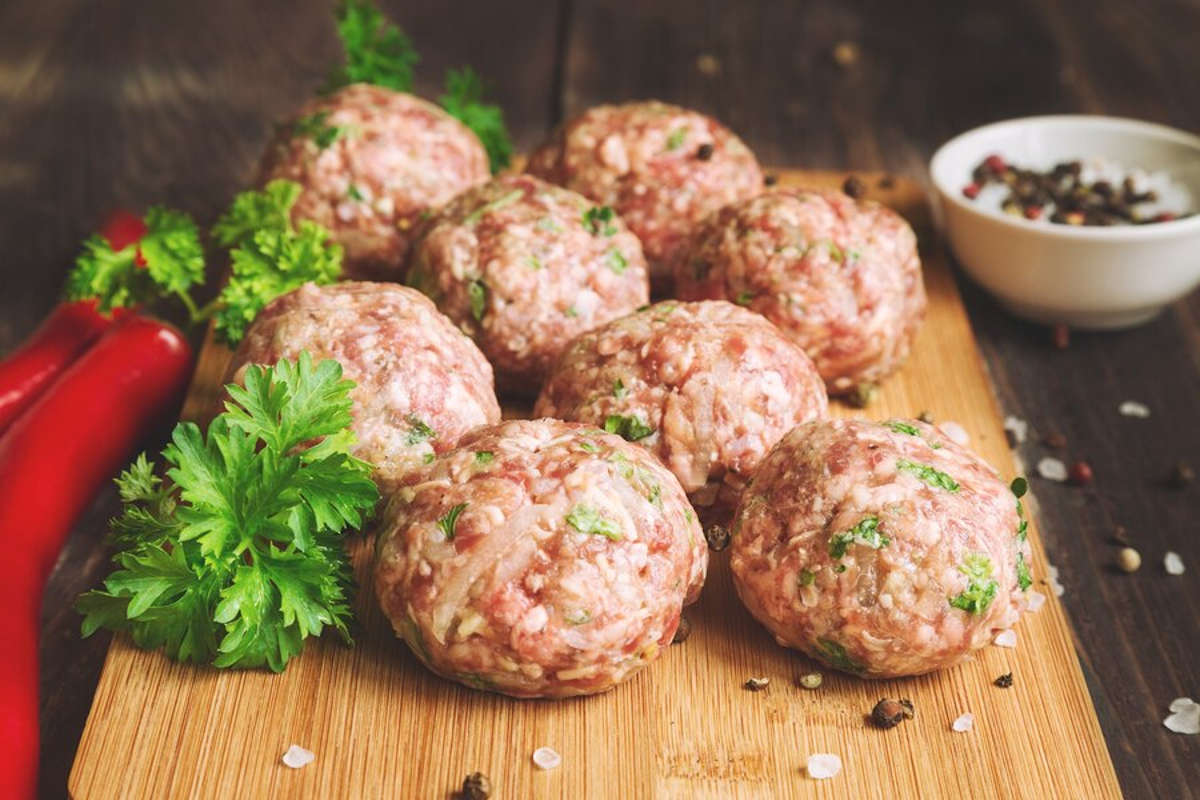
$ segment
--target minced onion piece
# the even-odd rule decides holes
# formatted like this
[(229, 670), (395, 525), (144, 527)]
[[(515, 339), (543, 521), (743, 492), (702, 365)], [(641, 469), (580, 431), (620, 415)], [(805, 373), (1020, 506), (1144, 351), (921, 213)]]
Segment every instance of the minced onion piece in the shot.
[(1062, 597), (1065, 591), (1065, 589), (1059, 581), (1059, 571), (1057, 567), (1047, 564), (1047, 581), (1055, 597)]
[(974, 719), (973, 715), (968, 711), (952, 722), (952, 730), (956, 732), (968, 732), (973, 729)]
[(1184, 574), (1186, 569), (1181, 557), (1178, 553), (1169, 550), (1164, 557), (1164, 568), (1168, 575), (1176, 576)]
[(1028, 607), (1028, 611), (1033, 612), (1037, 612), (1047, 602), (1047, 597), (1043, 594), (1035, 590), (1030, 589), (1026, 595)]
[(949, 421), (938, 424), (938, 429), (952, 441), (961, 446), (968, 446), (970, 442), (970, 435), (962, 425), (953, 421)]
[(299, 769), (312, 762), (315, 758), (315, 753), (292, 743), (282, 757), (282, 762), (291, 769)]
[(532, 760), (537, 767), (542, 770), (552, 770), (558, 768), (562, 762), (562, 758), (556, 751), (549, 747), (540, 747), (532, 754)]
[(819, 780), (832, 778), (841, 771), (842, 765), (840, 757), (834, 754), (813, 754), (808, 757), (806, 768), (810, 777)]
[(1010, 433), (1013, 441), (1017, 444), (1021, 444), (1026, 441), (1028, 430), (1028, 422), (1012, 415), (1008, 415), (1003, 422), (1003, 427), (1006, 432)]

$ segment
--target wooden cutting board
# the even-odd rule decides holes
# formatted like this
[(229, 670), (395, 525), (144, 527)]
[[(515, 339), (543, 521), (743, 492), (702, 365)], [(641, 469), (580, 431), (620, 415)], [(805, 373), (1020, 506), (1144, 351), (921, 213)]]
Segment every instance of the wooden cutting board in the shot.
[[(630, 682), (602, 696), (564, 701), (521, 701), (467, 689), (432, 676), (411, 656), (375, 607), (367, 542), (356, 536), (352, 547), (360, 590), (356, 609), (364, 628), (352, 650), (329, 638), (310, 644), (282, 675), (185, 667), (114, 636), (68, 784), (73, 798), (142, 797), (448, 798), (470, 771), (488, 774), (499, 798), (787, 797), (912, 798), (1120, 797), (1120, 791), (1076, 655), (1063, 609), (1045, 584), (1046, 560), (1035, 524), (1032, 530), (1035, 588), (1051, 596), (1043, 608), (1020, 621), (1017, 649), (989, 647), (958, 669), (914, 679), (868, 682), (824, 669), (824, 685), (810, 692), (795, 681), (817, 665), (776, 645), (737, 602), (724, 554), (715, 554), (701, 601), (686, 613), (693, 623), (692, 636)], [(1014, 464), (969, 322), (941, 248), (933, 239), (927, 200), (916, 183), (863, 175), (871, 196), (892, 206), (911, 220), (923, 239), (929, 317), (910, 360), (864, 412), (834, 403), (833, 414), (881, 419), (931, 412), (939, 422), (957, 421), (970, 433), (972, 447), (1011, 479)], [(229, 354), (209, 341), (202, 353), (184, 416), (197, 418), (212, 406)], [(888, 732), (872, 728), (865, 717), (884, 696), (912, 699), (917, 717)], [(803, 769), (811, 753), (837, 753), (845, 766), (835, 778), (818, 782)], [(841, 186), (842, 173), (780, 172), (780, 183)], [(316, 753), (316, 761), (297, 771), (282, 765), (281, 756), (293, 742)], [(531, 753), (546, 745), (562, 754), (562, 767), (545, 773), (532, 764)], [(974, 731), (953, 733), (950, 723), (969, 710), (975, 717)], [(757, 694), (742, 687), (749, 677), (770, 677), (769, 689)], [(994, 678), (1012, 672), (1012, 688), (996, 688)]]

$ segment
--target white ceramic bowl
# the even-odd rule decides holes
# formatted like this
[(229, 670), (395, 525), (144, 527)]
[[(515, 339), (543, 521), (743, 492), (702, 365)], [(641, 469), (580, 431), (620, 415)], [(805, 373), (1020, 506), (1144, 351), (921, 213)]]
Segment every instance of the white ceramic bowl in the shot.
[(1200, 137), (1157, 124), (1098, 116), (1044, 116), (1012, 120), (984, 126), (958, 136), (941, 147), (930, 162), (931, 177), (942, 203), (944, 226), (954, 254), (967, 273), (1017, 315), (1041, 322), (1096, 329), (1131, 327), (1157, 315), (1165, 305), (1188, 294), (1200, 281), (1200, 215), (1140, 226), (1087, 227), (1031, 221), (984, 207), (964, 197), (961, 190), (971, 181), (972, 169), (993, 152), (1016, 166), (1045, 170), (1062, 161), (1101, 158), (1128, 169), (1138, 168), (1150, 173), (1164, 171), (1191, 195), (1191, 213), (1200, 209)]

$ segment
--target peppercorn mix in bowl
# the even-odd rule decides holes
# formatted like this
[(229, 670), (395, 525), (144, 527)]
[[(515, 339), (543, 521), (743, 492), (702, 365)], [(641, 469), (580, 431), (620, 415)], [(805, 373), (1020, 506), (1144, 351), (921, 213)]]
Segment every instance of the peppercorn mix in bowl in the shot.
[(960, 135), (938, 149), (929, 168), (940, 200), (945, 231), (955, 257), (969, 275), (1017, 315), (1040, 322), (1092, 329), (1128, 328), (1153, 318), (1168, 304), (1191, 292), (1200, 278), (1200, 137), (1156, 124), (1116, 118), (1080, 115), (1032, 117), (991, 124)]

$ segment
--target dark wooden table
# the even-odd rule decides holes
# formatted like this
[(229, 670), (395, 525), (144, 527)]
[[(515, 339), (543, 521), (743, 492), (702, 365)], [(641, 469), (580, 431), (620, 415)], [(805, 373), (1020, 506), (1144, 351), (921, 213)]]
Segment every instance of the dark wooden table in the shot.
[[(1200, 4), (1195, 0), (1030, 0), (900, 3), (891, 0), (674, 3), (656, 0), (633, 3), (535, 0), (438, 2), (385, 3), (423, 51), (419, 91), (434, 96), (445, 68), (470, 63), (495, 83), (519, 149), (534, 147), (556, 121), (601, 101), (656, 97), (710, 112), (737, 130), (769, 165), (888, 170), (927, 181), (926, 160), (941, 142), (960, 131), (996, 119), (1050, 112), (1108, 113), (1200, 130)], [(111, 207), (162, 203), (186, 209), (207, 223), (248, 180), (273, 123), (310, 95), (339, 54), (328, 2), (283, 0), (181, 2), (9, 0), (0, 11), (0, 354), (18, 343), (50, 310), (81, 239)], [(1160, 485), (1173, 460), (1200, 462), (1200, 295), (1194, 295), (1143, 328), (1123, 333), (1073, 335), (1067, 349), (1054, 348), (1047, 331), (1008, 318), (979, 290), (963, 286), (1002, 409), (1030, 422), (1031, 437), (1016, 453), (1029, 465), (1051, 450), (1040, 438), (1056, 431), (1067, 443), (1053, 455), (1090, 462), (1096, 482), (1085, 489), (1036, 482), (1039, 516), (1050, 559), (1059, 567), (1081, 659), (1122, 786), (1129, 797), (1190, 797), (1200, 783), (1200, 738), (1171, 734), (1160, 723), (1172, 698), (1200, 693), (1200, 490)], [(73, 601), (108, 571), (102, 531), (117, 507), (114, 491), (104, 491), (72, 535), (45, 593), (42, 652), (42, 785), (45, 796), (61, 796), (108, 644), (104, 635), (80, 641)], [(1142, 551), (1145, 566), (1133, 576), (1116, 571), (1111, 537), (1121, 526)], [(1161, 558), (1168, 549), (1180, 552), (1191, 571), (1179, 578), (1165, 575)], [(1116, 406), (1132, 398), (1152, 409), (1148, 420), (1121, 417)], [(843, 64), (832, 56), (839, 43), (853, 43), (858, 56)]]

